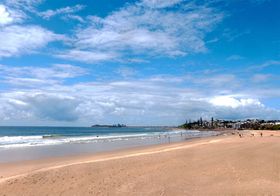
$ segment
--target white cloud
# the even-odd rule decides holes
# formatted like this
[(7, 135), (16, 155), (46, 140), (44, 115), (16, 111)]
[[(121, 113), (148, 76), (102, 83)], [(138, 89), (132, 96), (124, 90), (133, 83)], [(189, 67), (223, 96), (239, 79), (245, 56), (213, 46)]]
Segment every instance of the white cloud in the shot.
[(0, 26), (3, 26), (18, 23), (22, 22), (26, 17), (25, 13), (23, 11), (12, 8), (9, 7), (3, 4), (0, 4)]
[(52, 94), (44, 93), (46, 94), (40, 93), (15, 92), (13, 93), (0, 94), (0, 99), (2, 102), (0, 109), (2, 109), (2, 113), (0, 113), (1, 118), (1, 114), (4, 120), (31, 120), (29, 119), (37, 120), (41, 120), (46, 121), (44, 120), (57, 121), (73, 121), (77, 120), (78, 116), (75, 110), (78, 104), (76, 100), (68, 96), (64, 96)]
[(62, 19), (67, 20), (72, 19), (70, 20), (75, 20), (81, 23), (85, 23), (86, 21), (80, 16), (78, 15), (68, 14), (64, 16), (63, 15)]
[[(61, 123), (88, 125), (92, 123), (116, 123), (120, 122), (131, 124), (179, 124), (190, 118), (195, 119), (200, 117), (207, 118), (213, 117), (218, 118), (238, 119), (245, 118), (280, 118), (280, 112), (266, 107), (261, 103), (261, 96), (279, 97), (280, 89), (242, 88), (242, 81), (232, 74), (196, 74), (178, 77), (165, 75), (152, 76), (148, 78), (134, 79), (130, 77), (138, 72), (125, 66), (114, 72), (123, 76), (122, 80), (116, 80), (114, 76), (108, 81), (103, 81), (90, 76), (86, 78), (93, 82), (83, 82), (75, 78), (88, 74), (88, 70), (68, 64), (56, 64), (49, 66), (12, 66), (0, 65), (0, 85), (5, 85), (0, 94), (0, 120), (7, 122), (25, 122), (36, 123), (40, 122)], [(160, 0), (143, 0), (133, 4), (127, 4), (122, 8), (111, 13), (105, 17), (92, 16), (87, 18), (83, 18), (73, 13), (82, 9), (80, 5), (51, 10), (41, 13), (41, 17), (48, 18), (59, 15), (65, 18), (70, 18), (83, 22), (75, 31), (72, 42), (67, 42), (69, 48), (64, 51), (57, 51), (56, 56), (65, 59), (70, 59), (90, 63), (104, 61), (133, 62), (131, 63), (144, 62), (146, 57), (173, 57), (206, 52), (206, 36), (223, 18), (223, 13), (207, 5), (197, 4), (193, 1), (177, 0), (166, 1)], [(39, 26), (25, 25), (24, 21), (33, 14), (38, 14), (36, 7), (42, 0), (6, 0), (4, 5), (0, 5), (0, 57), (11, 57), (36, 52), (51, 42), (65, 38)], [(244, 34), (225, 32), (225, 36), (232, 40)], [(263, 67), (279, 65), (279, 61), (269, 61), (257, 67)], [(251, 79), (264, 81), (268, 76), (256, 75)], [(237, 60), (237, 56), (233, 56), (228, 60)], [(239, 92), (238, 96), (232, 92)], [(217, 41), (213, 39), (209, 43)]]
[(77, 50), (73, 49), (73, 50), (66, 51), (62, 53), (55, 55), (57, 57), (65, 59), (77, 60), (78, 61), (90, 63), (91, 62), (109, 61), (117, 58), (118, 56), (118, 54), (112, 52), (108, 52), (96, 51), (98, 52), (93, 51)]
[(85, 6), (79, 4), (71, 7), (69, 6), (61, 8), (54, 10), (48, 10), (43, 12), (39, 12), (38, 14), (45, 19), (50, 19), (50, 18), (55, 16), (58, 15), (69, 14), (77, 12), (83, 9), (84, 9)]
[(8, 76), (3, 79), (2, 83), (6, 85), (8, 84), (13, 86), (22, 87), (36, 88), (37, 86), (38, 90), (42, 85), (54, 85), (58, 83), (59, 81), (52, 79), (45, 79), (22, 77), (24, 78), (18, 77), (8, 77)]
[(9, 7), (11, 7), (19, 10), (23, 10), (31, 12), (34, 11), (35, 7), (44, 1), (45, 0), (4, 0), (4, 4), (5, 4)]
[(0, 6), (0, 26), (3, 26), (0, 29), (0, 59), (4, 57), (13, 57), (18, 56), (24, 54), (29, 54), (35, 52), (39, 49), (44, 47), (50, 42), (61, 40), (66, 40), (65, 36), (56, 34), (40, 26), (34, 25), (25, 24), (30, 18), (30, 14), (38, 12), (35, 8), (43, 0), (6, 0)]
[(63, 38), (63, 37), (43, 28), (38, 26), (32, 26), (30, 25), (26, 26), (22, 26), (15, 25), (11, 26), (7, 26), (0, 29), (0, 58), (2, 57), (6, 57), (17, 56), (23, 54), (35, 52), (35, 50), (36, 50), (45, 46), (50, 42), (58, 40)]
[[(89, 17), (89, 25), (85, 28), (78, 29), (73, 44), (74, 48), (62, 56), (71, 57), (74, 51), (82, 51), (75, 60), (83, 60), (83, 55), (87, 59), (90, 53), (102, 53), (106, 54), (117, 53), (116, 57), (124, 57), (128, 54), (136, 56), (138, 55), (151, 56), (167, 56), (171, 57), (178, 56), (183, 56), (192, 53), (199, 53), (207, 51), (204, 40), (206, 33), (212, 30), (222, 19), (223, 15), (213, 8), (201, 5), (197, 5), (193, 3), (186, 4), (186, 3), (179, 4), (175, 9), (164, 9), (168, 6), (159, 6), (163, 9), (147, 7), (147, 1), (128, 5), (103, 18), (95, 16)], [(100, 57), (100, 61), (111, 60), (112, 56), (108, 54), (108, 59)], [(175, 0), (167, 4), (171, 6), (175, 5)], [(160, 4), (164, 4), (162, 0)]]
[(43, 119), (59, 121), (74, 121), (78, 119), (79, 117), (78, 112), (77, 114), (76, 109), (78, 105), (78, 101), (68, 96), (62, 96), (43, 94), (38, 94), (34, 95), (28, 95), (24, 98), (24, 102), (30, 106), (30, 110), (35, 116)]
[(208, 87), (195, 89), (190, 87), (182, 87), (181, 79), (171, 78), (165, 77), (166, 81), (159, 78), (164, 78), (159, 76), (145, 79), (133, 80), (123, 80), (83, 83), (68, 85), (64, 84), (46, 85), (40, 88), (28, 89), (17, 91), (10, 90), (9, 92), (0, 94), (2, 119), (17, 120), (23, 119), (32, 122), (40, 122), (51, 121), (50, 124), (59, 122), (71, 125), (88, 125), (96, 123), (116, 123), (118, 122), (130, 124), (149, 124), (174, 125), (182, 123), (187, 119), (196, 119), (201, 116), (209, 119), (213, 116), (215, 118), (238, 119), (249, 118), (280, 119), (280, 111), (271, 109), (264, 106), (259, 100), (248, 95), (227, 95), (217, 96), (215, 92), (207, 91)]
[[(182, 123), (187, 119), (196, 119), (200, 117), (206, 118), (239, 119), (249, 118), (280, 119), (280, 111), (266, 107), (261, 101), (263, 96), (272, 97), (279, 97), (279, 91), (278, 87), (266, 89), (262, 89), (257, 86), (242, 88), (244, 83), (233, 74), (221, 74), (205, 73), (176, 76), (166, 75), (155, 75), (147, 78), (135, 79), (129, 77), (138, 71), (124, 67), (114, 71), (124, 76), (123, 78), (113, 77), (108, 81), (92, 77), (88, 71), (77, 66), (65, 64), (57, 64), (43, 67), (0, 65), (0, 83), (8, 87), (0, 93), (0, 118), (3, 123), (43, 123), (66, 125), (88, 125), (96, 123), (106, 123), (149, 124), (174, 125)], [(90, 82), (83, 82), (74, 78), (89, 74)], [(250, 86), (250, 81), (254, 84), (251, 80), (245, 81), (247, 86)], [(61, 115), (62, 110), (65, 116)], [(62, 107), (57, 107), (57, 103)]]
[(153, 8), (162, 8), (171, 7), (177, 4), (178, 4), (184, 0), (167, 0), (169, 1), (163, 0), (143, 0), (142, 3), (143, 5)]
[(9, 67), (11, 66), (0, 65), (0, 82), (2, 79), (2, 83), (11, 84), (9, 85), (24, 87), (35, 87), (39, 88), (44, 85), (54, 85), (62, 83), (65, 79), (74, 78), (88, 74), (88, 70), (80, 67), (67, 64), (54, 64), (54, 65), (46, 67), (19, 66), (15, 66)]
[(33, 13), (37, 13), (36, 6), (43, 2), (43, 0), (4, 0), (3, 3), (4, 7), (5, 6), (9, 13), (11, 18), (13, 19), (13, 24), (16, 23), (26, 21), (24, 20), (29, 19), (32, 18), (28, 15)]
[(13, 22), (13, 19), (11, 15), (8, 11), (6, 7), (5, 6), (0, 4), (0, 26), (2, 25), (6, 25)]
[(262, 105), (259, 100), (255, 99), (238, 99), (234, 97), (228, 96), (218, 96), (211, 98), (209, 102), (215, 106), (222, 106), (234, 108), (243, 107), (245, 107), (249, 105), (261, 106)]

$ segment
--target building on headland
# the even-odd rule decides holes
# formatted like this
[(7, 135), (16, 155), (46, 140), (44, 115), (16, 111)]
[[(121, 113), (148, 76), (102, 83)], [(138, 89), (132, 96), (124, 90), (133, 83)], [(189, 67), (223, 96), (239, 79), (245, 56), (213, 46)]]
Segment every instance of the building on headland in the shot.
[(256, 119), (236, 120), (226, 120), (214, 119), (212, 116), (211, 120), (203, 120), (201, 116), (197, 121), (186, 121), (186, 123), (178, 127), (181, 127), (179, 128), (192, 129), (234, 129), (243, 130), (247, 129), (260, 130), (280, 130), (280, 120), (262, 120)]

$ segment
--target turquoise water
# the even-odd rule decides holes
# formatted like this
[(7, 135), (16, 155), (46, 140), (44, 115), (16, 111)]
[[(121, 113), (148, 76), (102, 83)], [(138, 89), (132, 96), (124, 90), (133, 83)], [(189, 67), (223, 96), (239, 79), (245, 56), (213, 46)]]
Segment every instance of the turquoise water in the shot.
[(32, 136), (55, 135), (59, 135), (68, 137), (81, 136), (98, 135), (119, 134), (130, 134), (132, 133), (135, 134), (139, 133), (156, 132), (168, 131), (172, 128), (162, 127), (120, 127), (122, 128), (116, 127), (16, 127), (18, 126), (10, 127), (6, 127), (2, 126), (4, 127), (0, 127), (0, 137), (3, 136)]

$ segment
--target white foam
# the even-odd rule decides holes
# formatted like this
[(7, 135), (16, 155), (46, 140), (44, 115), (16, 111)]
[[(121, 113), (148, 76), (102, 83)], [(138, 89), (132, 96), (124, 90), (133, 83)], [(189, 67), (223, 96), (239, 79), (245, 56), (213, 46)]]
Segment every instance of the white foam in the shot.
[(65, 137), (67, 136), (52, 135), (24, 136), (6, 136), (0, 137), (0, 148), (13, 148), (26, 147), (37, 146), (54, 145), (72, 143), (85, 143), (105, 141), (112, 142), (121, 140), (138, 139), (143, 139), (152, 138), (160, 136), (167, 136), (171, 137), (178, 136), (184, 134), (191, 137), (192, 136), (207, 135), (206, 131), (205, 133), (196, 130), (192, 130), (184, 131), (179, 130), (178, 131), (174, 131), (152, 132), (142, 133), (120, 134), (112, 134), (104, 135), (96, 136), (98, 135), (85, 136)]

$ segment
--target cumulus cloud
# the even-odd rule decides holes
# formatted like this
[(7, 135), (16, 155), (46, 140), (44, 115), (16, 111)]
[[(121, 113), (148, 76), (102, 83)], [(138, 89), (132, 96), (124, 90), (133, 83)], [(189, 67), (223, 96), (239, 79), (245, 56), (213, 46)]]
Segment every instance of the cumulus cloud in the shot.
[(21, 23), (26, 17), (25, 13), (21, 10), (16, 9), (8, 6), (4, 4), (0, 4), (0, 26), (3, 26), (17, 23)]
[(0, 25), (6, 25), (13, 22), (13, 19), (11, 15), (8, 11), (6, 7), (5, 6), (0, 4)]
[(34, 115), (35, 116), (43, 119), (59, 121), (74, 121), (78, 119), (79, 117), (78, 112), (77, 114), (76, 109), (78, 105), (78, 100), (76, 100), (70, 97), (66, 97), (54, 95), (38, 94), (34, 96), (27, 95), (24, 99), (24, 103), (29, 104), (30, 108), (29, 109)]
[(159, 76), (144, 79), (132, 80), (101, 81), (97, 82), (81, 83), (70, 85), (62, 84), (50, 85), (46, 85), (40, 88), (27, 89), (19, 91), (11, 91), (0, 94), (2, 119), (6, 121), (13, 119), (20, 119), (19, 116), (26, 115), (23, 119), (27, 118), (37, 122), (48, 120), (55, 122), (62, 122), (71, 124), (88, 123), (115, 123), (120, 122), (130, 124), (145, 124), (174, 125), (182, 123), (187, 119), (191, 119), (195, 120), (201, 116), (209, 119), (212, 117), (216, 118), (237, 119), (249, 118), (280, 119), (280, 111), (271, 109), (264, 106), (258, 98), (252, 98), (249, 94), (237, 95), (223, 95), (217, 96), (216, 92), (207, 91), (209, 86), (203, 88), (181, 87), (185, 81), (180, 78), (171, 78)]
[[(0, 49), (0, 59), (4, 57), (10, 57), (19, 56), (23, 54), (30, 54), (47, 45), (48, 43), (59, 40), (65, 40), (65, 36), (56, 34), (53, 32), (37, 25), (30, 25), (30, 21), (32, 14), (37, 13), (36, 6), (42, 2), (42, 0), (5, 0), (0, 5)], [(27, 20), (29, 24), (26, 24)]]
[(233, 97), (227, 96), (219, 96), (211, 98), (209, 102), (215, 106), (222, 106), (234, 108), (242, 107), (250, 105), (260, 106), (264, 106), (260, 103), (260, 101), (256, 99), (237, 99)]
[[(88, 125), (92, 123), (117, 123), (119, 122), (129, 124), (150, 125), (154, 124), (165, 125), (174, 125), (182, 123), (187, 119), (196, 119), (200, 117), (207, 118), (238, 119), (249, 118), (280, 119), (280, 111), (266, 107), (261, 101), (263, 95), (269, 96), (269, 92), (263, 92), (263, 90), (273, 90), (271, 89), (263, 89), (260, 93), (256, 87), (252, 90), (242, 88), (242, 82), (234, 75), (206, 73), (197, 75), (183, 75), (179, 76), (163, 75), (155, 75), (144, 78), (134, 79), (130, 76), (138, 72), (125, 66), (115, 70), (117, 74), (124, 76), (120, 79), (113, 78), (109, 81), (97, 80), (99, 81), (90, 80), (91, 82), (73, 82), (75, 78), (89, 74), (88, 70), (73, 65), (65, 64), (56, 64), (49, 66), (38, 67), (26, 66), (14, 66), (0, 65), (0, 82), (8, 88), (0, 93), (0, 116), (2, 123), (9, 122), (39, 122), (44, 123), (49, 122), (49, 124), (58, 123), (66, 125)], [(272, 97), (276, 97), (275, 92), (279, 94), (279, 90), (274, 89)], [(240, 87), (236, 88), (232, 83), (240, 83)], [(236, 95), (232, 92), (240, 92)]]
[[(206, 33), (211, 31), (223, 18), (223, 14), (214, 9), (205, 5), (197, 5), (194, 3), (184, 3), (180, 1), (158, 1), (145, 1), (127, 5), (120, 9), (103, 18), (96, 16), (89, 17), (88, 26), (77, 30), (73, 42), (73, 48), (60, 55), (60, 57), (74, 57), (71, 59), (85, 61), (83, 55), (89, 62), (111, 60), (113, 52), (117, 58), (125, 56), (129, 54), (136, 56), (141, 54), (146, 56), (161, 55), (172, 57), (177, 56), (183, 56), (192, 53), (199, 53), (207, 51), (204, 40)], [(96, 53), (103, 53), (102, 58), (94, 58)], [(71, 54), (79, 52), (77, 59)], [(173, 9), (167, 9), (175, 5), (179, 5)], [(159, 6), (154, 6), (156, 4)], [(93, 58), (88, 57), (93, 56)]]
[(60, 35), (58, 35), (48, 30), (41, 27), (32, 25), (22, 26), (17, 25), (13, 25), (11, 26), (7, 26), (0, 29), (0, 58), (2, 57), (6, 57), (17, 56), (23, 54), (35, 52), (35, 50), (41, 48), (45, 46), (50, 42), (58, 40), (64, 38)]
[(209, 101), (212, 105), (213, 106), (209, 108), (209, 111), (212, 111), (213, 116), (217, 118), (224, 119), (235, 119), (233, 120), (240, 119), (280, 119), (280, 110), (278, 110), (266, 107), (265, 105), (260, 102), (260, 100), (251, 98), (243, 98), (231, 96), (217, 96), (219, 97), (214, 97), (209, 100)]
[(2, 103), (0, 107), (2, 110), (2, 114), (0, 113), (1, 118), (1, 114), (4, 120), (31, 120), (29, 119), (41, 121), (47, 120), (56, 121), (74, 121), (78, 119), (78, 114), (75, 110), (78, 104), (77, 100), (75, 100), (71, 97), (67, 96), (54, 95), (46, 93), (45, 94), (39, 93), (16, 92), (12, 93), (1, 94), (0, 98), (1, 96)]

